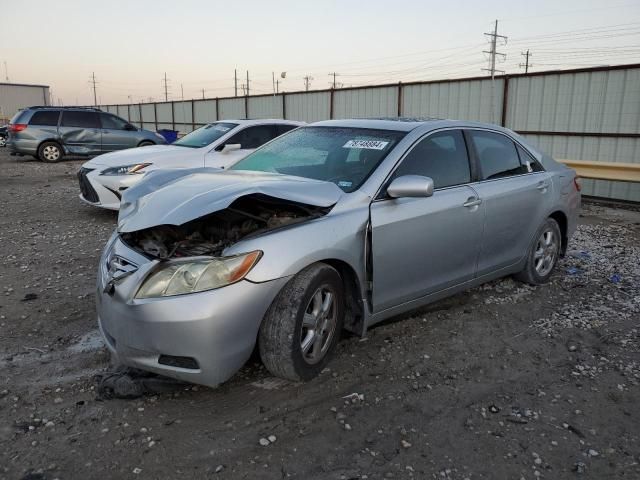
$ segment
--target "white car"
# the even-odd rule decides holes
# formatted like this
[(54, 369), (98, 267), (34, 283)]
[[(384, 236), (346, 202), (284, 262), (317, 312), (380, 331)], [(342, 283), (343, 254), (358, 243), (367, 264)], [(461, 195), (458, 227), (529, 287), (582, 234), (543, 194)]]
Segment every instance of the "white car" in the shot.
[(172, 144), (143, 147), (112, 152), (98, 156), (83, 164), (78, 173), (82, 201), (97, 207), (115, 210), (119, 209), (122, 192), (137, 183), (150, 171), (157, 169), (190, 168), (212, 167), (217, 168), (228, 168), (262, 145), (283, 134), (305, 123), (296, 121), (264, 119), (260, 120), (227, 120), (211, 123), (188, 134)]

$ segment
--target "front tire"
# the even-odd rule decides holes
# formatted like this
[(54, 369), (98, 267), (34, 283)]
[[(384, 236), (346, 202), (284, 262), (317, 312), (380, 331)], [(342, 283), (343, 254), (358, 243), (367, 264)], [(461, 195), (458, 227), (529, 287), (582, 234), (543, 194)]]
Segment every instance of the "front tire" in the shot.
[(151, 141), (143, 141), (139, 143), (138, 147), (144, 147), (148, 146), (155, 145), (155, 143)]
[(50, 163), (54, 163), (60, 161), (64, 155), (62, 147), (58, 143), (54, 142), (45, 142), (40, 145), (38, 152), (38, 157), (41, 161)]
[(263, 363), (273, 375), (295, 381), (304, 381), (312, 379), (320, 373), (329, 360), (341, 333), (344, 317), (344, 299), (343, 282), (338, 272), (328, 264), (318, 263), (306, 268), (293, 277), (281, 290), (266, 313), (259, 332), (259, 350)]
[(530, 248), (524, 269), (514, 276), (518, 280), (533, 285), (538, 285), (547, 283), (556, 265), (561, 249), (561, 232), (558, 224), (553, 218), (548, 218), (542, 226), (537, 231), (534, 242)]

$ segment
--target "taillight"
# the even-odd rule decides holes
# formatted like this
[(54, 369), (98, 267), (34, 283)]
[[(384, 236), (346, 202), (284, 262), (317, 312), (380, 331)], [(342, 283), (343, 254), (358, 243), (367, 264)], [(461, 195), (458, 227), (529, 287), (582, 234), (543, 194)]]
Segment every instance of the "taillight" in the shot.
[(575, 178), (574, 176), (574, 185), (577, 191), (580, 192), (582, 187), (581, 181), (580, 177), (576, 176)]
[(8, 128), (9, 132), (13, 133), (17, 133), (27, 128), (27, 124), (10, 124)]

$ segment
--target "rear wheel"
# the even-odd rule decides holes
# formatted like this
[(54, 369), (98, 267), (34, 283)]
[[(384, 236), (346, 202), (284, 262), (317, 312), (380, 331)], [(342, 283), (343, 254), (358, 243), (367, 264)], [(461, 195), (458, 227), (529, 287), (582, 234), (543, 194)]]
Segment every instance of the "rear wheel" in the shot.
[(63, 157), (63, 151), (61, 147), (58, 143), (54, 142), (45, 142), (40, 145), (38, 152), (38, 157), (41, 161), (53, 163), (60, 161)]
[(344, 315), (344, 299), (343, 284), (339, 273), (329, 265), (319, 263), (310, 266), (299, 273), (285, 285), (267, 311), (259, 332), (259, 351), (264, 364), (271, 373), (277, 376), (296, 381), (309, 380), (318, 375), (329, 360), (341, 333)]
[(5, 137), (0, 135), (0, 147), (5, 147), (6, 145), (6, 139)]
[(549, 279), (557, 262), (561, 248), (561, 233), (557, 222), (549, 217), (536, 233), (536, 239), (530, 249), (525, 267), (522, 271), (515, 275), (516, 279), (529, 284), (536, 285), (546, 283)]
[(142, 147), (144, 147), (154, 145), (154, 142), (150, 141), (143, 141), (137, 146)]

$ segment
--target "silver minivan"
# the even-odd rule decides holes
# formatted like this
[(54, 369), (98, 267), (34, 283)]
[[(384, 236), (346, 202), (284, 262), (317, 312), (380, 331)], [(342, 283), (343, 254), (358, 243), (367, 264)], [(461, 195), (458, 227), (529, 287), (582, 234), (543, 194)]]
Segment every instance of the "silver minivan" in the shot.
[(29, 155), (46, 162), (58, 162), (67, 154), (80, 155), (94, 155), (129, 148), (159, 144), (166, 144), (166, 140), (158, 133), (140, 129), (119, 117), (96, 108), (70, 107), (30, 107), (18, 112), (12, 119), (8, 128), (7, 145), (11, 154)]

